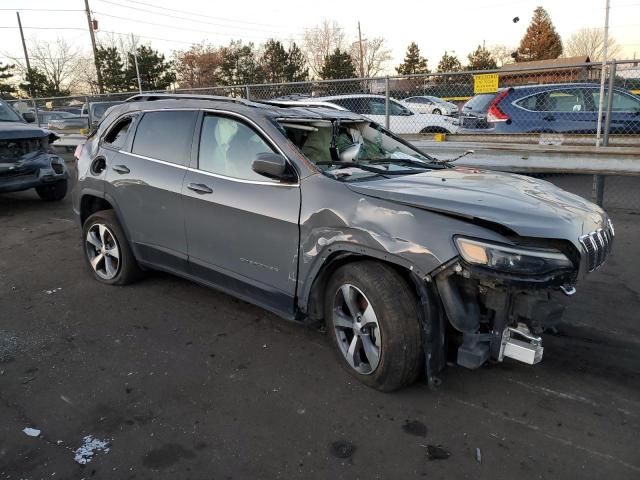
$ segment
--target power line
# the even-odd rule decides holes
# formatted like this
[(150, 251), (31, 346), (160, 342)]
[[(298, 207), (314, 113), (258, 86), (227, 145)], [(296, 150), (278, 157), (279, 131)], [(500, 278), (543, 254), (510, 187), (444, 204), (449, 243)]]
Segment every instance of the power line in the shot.
[[(208, 18), (220, 21), (225, 21), (233, 23), (247, 24), (251, 25), (273, 27), (282, 27), (287, 25), (279, 24), (269, 24), (237, 20), (213, 16), (203, 14), (199, 12), (192, 12), (181, 9), (174, 9), (134, 0), (129, 0), (129, 2), (143, 5), (158, 9), (189, 15), (193, 15), (201, 18), (202, 17)], [(101, 2), (141, 11), (158, 15), (167, 16), (174, 18), (180, 18), (173, 15), (169, 15), (149, 10), (122, 4), (106, 0), (97, 0)]]
[[(138, 37), (147, 39), (163, 41), (173, 43), (178, 43), (188, 45), (192, 45), (195, 43), (193, 42), (184, 41), (162, 38), (136, 34), (134, 34)], [(132, 34), (128, 33), (116, 32), (114, 31), (101, 30), (97, 33), (104, 33), (118, 35), (128, 37)]]
[[(95, 11), (95, 14), (136, 23), (140, 24), (145, 24), (160, 27), (173, 29), (194, 32), (204, 33), (210, 35), (232, 37), (238, 36), (237, 34), (227, 33), (219, 33), (208, 30), (201, 30), (190, 27), (184, 27), (162, 23), (151, 22), (147, 21), (108, 14), (101, 12)], [(242, 36), (247, 36), (257, 38), (265, 38), (262, 36), (242, 34)], [(265, 32), (260, 33), (269, 34), (273, 34), (273, 32)], [(229, 26), (223, 26), (227, 28), (234, 28)]]
[(16, 11), (20, 12), (27, 11), (33, 11), (54, 12), (84, 12), (84, 10), (78, 9), (58, 9), (36, 8), (0, 8), (0, 11)]
[[(24, 29), (39, 30), (80, 30), (84, 31), (85, 29), (84, 28), (74, 27), (46, 27), (36, 26), (38, 27), (30, 26), (26, 26), (22, 28)], [(19, 27), (15, 26), (0, 26), (0, 29), (19, 29)]]

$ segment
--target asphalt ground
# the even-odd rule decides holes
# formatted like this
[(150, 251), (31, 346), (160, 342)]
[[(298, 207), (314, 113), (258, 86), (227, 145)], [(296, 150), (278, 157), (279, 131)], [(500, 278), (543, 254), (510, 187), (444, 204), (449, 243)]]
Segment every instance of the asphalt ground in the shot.
[[(611, 209), (617, 232), (615, 252), (606, 265), (580, 285), (556, 334), (545, 334), (543, 363), (532, 367), (509, 360), (474, 371), (451, 367), (443, 374), (443, 386), (432, 392), (423, 382), (393, 394), (380, 393), (356, 383), (337, 363), (327, 335), (319, 329), (286, 322), (258, 308), (215, 291), (166, 274), (150, 273), (143, 281), (127, 287), (106, 287), (93, 280), (82, 258), (80, 231), (72, 215), (70, 197), (58, 204), (41, 202), (33, 192), (0, 195), (0, 479), (343, 479), (640, 479), (640, 298), (639, 211)], [(73, 460), (86, 435), (109, 444), (83, 466)], [(27, 426), (41, 431), (36, 438), (22, 432)], [(570, 177), (561, 180), (571, 187)]]

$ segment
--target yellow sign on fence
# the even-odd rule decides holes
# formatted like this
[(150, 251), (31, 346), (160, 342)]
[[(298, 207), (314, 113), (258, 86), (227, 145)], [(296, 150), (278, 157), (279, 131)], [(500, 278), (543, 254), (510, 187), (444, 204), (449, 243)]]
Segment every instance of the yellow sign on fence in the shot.
[(477, 75), (474, 75), (474, 94), (489, 93), (495, 93), (498, 89), (499, 79), (498, 74), (481, 74)]

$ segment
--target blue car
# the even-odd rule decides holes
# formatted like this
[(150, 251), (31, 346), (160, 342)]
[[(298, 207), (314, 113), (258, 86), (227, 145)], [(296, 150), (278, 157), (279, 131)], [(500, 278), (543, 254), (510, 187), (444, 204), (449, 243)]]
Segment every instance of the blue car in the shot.
[[(600, 84), (580, 83), (512, 87), (501, 89), (495, 93), (474, 95), (462, 108), (460, 133), (554, 133), (596, 134), (600, 89)], [(640, 98), (623, 89), (614, 88), (610, 133), (615, 134), (640, 134)]]

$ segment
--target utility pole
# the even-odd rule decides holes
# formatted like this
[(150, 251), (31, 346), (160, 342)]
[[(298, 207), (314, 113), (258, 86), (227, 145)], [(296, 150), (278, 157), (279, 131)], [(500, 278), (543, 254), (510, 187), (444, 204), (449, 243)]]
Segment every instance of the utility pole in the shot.
[(358, 20), (358, 30), (359, 42), (360, 64), (360, 76), (363, 77), (365, 76), (364, 68), (363, 47), (363, 42), (361, 32), (360, 22)]
[(18, 23), (24, 54), (27, 70), (27, 74), (29, 86), (29, 94), (33, 99), (34, 97), (30, 80), (31, 74), (31, 70), (29, 58), (25, 40), (19, 12), (16, 12)]
[(142, 93), (142, 89), (141, 80), (138, 64), (137, 55), (137, 45), (132, 32), (131, 36), (131, 40), (133, 52), (135, 66), (137, 79), (139, 90), (140, 93)]
[(17, 18), (25, 59), (27, 70), (27, 80), (29, 92), (29, 96), (31, 97), (35, 112), (36, 120), (39, 126), (40, 123), (37, 103), (35, 99), (35, 95), (38, 92), (34, 92), (33, 85), (31, 81), (32, 79), (30, 63), (27, 49), (22, 26), (19, 12), (16, 11)]
[(84, 0), (85, 5), (85, 9), (87, 18), (89, 31), (92, 45), (97, 78), (99, 93), (104, 93), (103, 83), (102, 76), (98, 59), (97, 50), (94, 33), (93, 24), (90, 11), (89, 4), (89, 0)]

